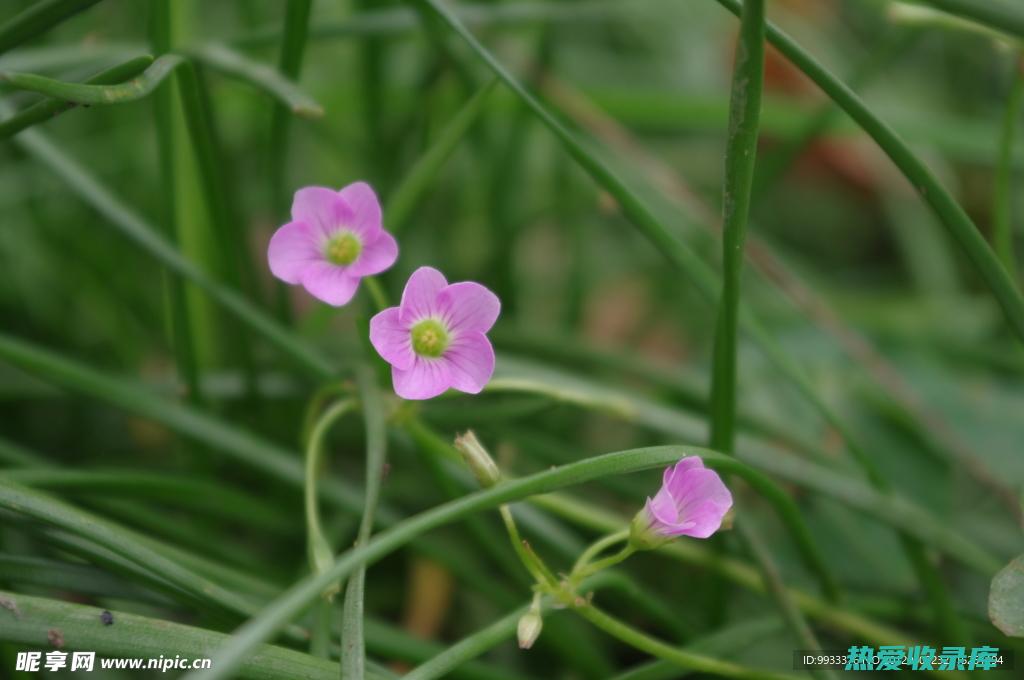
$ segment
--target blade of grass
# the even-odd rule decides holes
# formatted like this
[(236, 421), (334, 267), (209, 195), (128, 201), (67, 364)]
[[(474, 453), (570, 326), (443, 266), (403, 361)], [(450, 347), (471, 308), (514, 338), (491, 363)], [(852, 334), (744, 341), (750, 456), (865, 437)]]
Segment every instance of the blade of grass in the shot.
[(347, 576), (360, 566), (369, 565), (428, 531), (474, 513), (537, 494), (615, 474), (621, 474), (665, 465), (685, 455), (704, 455), (707, 450), (685, 447), (657, 447), (612, 453), (556, 468), (516, 480), (511, 480), (436, 507), (402, 522), (377, 535), (364, 545), (356, 547), (342, 555), (327, 572), (306, 578), (298, 582), (262, 612), (236, 631), (230, 642), (221, 648), (214, 657), (213, 668), (186, 676), (192, 680), (212, 680), (229, 677), (254, 647), (271, 637), (315, 600), (327, 585)]
[[(360, 548), (369, 541), (372, 533), (386, 461), (386, 446), (387, 440), (385, 407), (372, 367), (364, 366), (357, 371), (357, 381), (365, 422), (366, 440), (365, 504), (355, 545)], [(362, 680), (365, 676), (365, 645), (363, 628), (364, 614), (364, 593), (366, 569), (365, 565), (358, 568), (351, 575), (346, 586), (342, 616), (342, 636), (341, 672), (343, 679)]]
[(78, 105), (108, 105), (135, 101), (149, 95), (177, 68), (186, 60), (181, 55), (165, 54), (156, 59), (144, 72), (128, 81), (110, 85), (95, 85), (62, 81), (34, 74), (3, 71), (0, 75), (0, 82), (14, 89), (36, 92), (43, 95), (60, 99)]
[[(193, 659), (206, 657), (230, 637), (222, 633), (117, 611), (113, 612), (114, 626), (101, 625), (103, 609), (13, 593), (1, 592), (0, 597), (17, 605), (17, 615), (0, 607), (0, 639), (40, 648), (48, 647), (48, 633), (58, 621), (68, 650), (94, 651), (99, 655), (111, 658), (128, 657), (173, 658), (177, 656)], [(240, 666), (236, 677), (254, 680), (337, 680), (337, 668), (335, 663), (283, 648), (261, 645)], [(388, 678), (375, 669), (370, 673), (373, 678)]]
[(286, 113), (304, 118), (315, 119), (324, 116), (324, 108), (296, 84), (297, 73), (284, 73), (262, 63), (257, 62), (229, 47), (219, 44), (209, 44), (183, 50), (185, 54), (226, 75), (254, 85), (274, 98), (278, 104), (286, 108)]
[[(160, 179), (164, 190), (160, 192), (162, 227), (170, 242), (177, 246), (181, 229), (179, 203), (179, 174), (174, 109), (176, 101), (174, 94), (168, 87), (154, 91), (154, 101), (157, 142), (160, 165)], [(195, 405), (201, 404), (203, 399), (197, 355), (199, 341), (194, 335), (187, 304), (185, 287), (181, 276), (165, 269), (163, 275), (166, 296), (168, 333), (174, 353), (179, 379), (184, 383), (186, 400)], [(153, 49), (159, 54), (170, 52), (174, 40), (170, 0), (153, 0), (150, 4), (150, 37)]]
[(415, 163), (389, 198), (386, 213), (389, 228), (396, 236), (403, 230), (415, 207), (431, 183), (480, 115), (488, 98), (495, 86), (497, 80), (491, 80), (476, 92), (447, 124), (430, 147)]
[[(59, 99), (46, 99), (30, 106), (0, 122), (0, 139), (5, 139), (24, 129), (48, 120), (75, 107), (74, 103)], [(84, 82), (94, 85), (106, 85), (120, 82), (139, 74), (152, 64), (153, 58), (147, 55), (142, 55), (128, 60), (96, 74)]]
[(971, 20), (999, 31), (1024, 39), (1024, 12), (1019, 5), (1013, 5), (1003, 0), (905, 0), (913, 3), (930, 6), (934, 8), (965, 19)]
[(219, 304), (281, 350), (312, 375), (320, 379), (332, 377), (334, 370), (329, 361), (234, 290), (216, 281), (183, 256), (167, 239), (159, 235), (148, 223), (101, 184), (80, 164), (72, 159), (36, 131), (27, 129), (14, 139), (15, 143), (45, 165), (67, 183), (72, 190), (106, 218), (111, 226), (116, 228), (174, 271), (198, 286)]
[[(283, 219), (287, 213), (289, 193), (287, 189), (288, 145), (290, 117), (284, 106), (276, 106), (272, 112), (268, 158), (268, 175), (272, 210), (276, 219)], [(312, 0), (286, 0), (284, 26), (277, 70), (287, 79), (297, 80), (300, 74), (308, 36)], [(274, 285), (276, 307), (280, 318), (291, 319), (291, 309), (285, 286), (279, 282)]]
[(1012, 82), (1007, 98), (1001, 134), (998, 147), (999, 151), (994, 182), (993, 237), (996, 252), (1010, 276), (1016, 280), (1017, 272), (1014, 244), (1012, 182), (1014, 177), (1013, 164), (1014, 159), (1013, 146), (1017, 129), (1021, 123), (1022, 102), (1024, 104), (1024, 51), (1018, 51), (1013, 55)]
[(18, 14), (0, 25), (0, 55), (16, 46), (41, 34), (77, 13), (97, 4), (100, 0), (42, 0), (27, 7)]
[(737, 333), (745, 235), (749, 212), (757, 151), (761, 97), (763, 87), (765, 14), (764, 0), (746, 0), (743, 5), (739, 37), (735, 52), (725, 157), (725, 172), (723, 188), (723, 282), (717, 312), (710, 405), (711, 430), (710, 437), (711, 446), (725, 452), (733, 453), (735, 437), (737, 365)]
[[(806, 75), (869, 135), (888, 156), (932, 210), (936, 217), (963, 250), (1002, 308), (1008, 324), (1020, 340), (1024, 341), (1024, 299), (969, 216), (926, 166), (891, 128), (874, 114), (855, 93), (783, 32), (769, 22), (767, 29), (767, 38), (784, 57)], [(742, 3), (738, 0), (715, 0), (738, 17), (742, 10)], [(937, 2), (962, 4), (955, 0), (928, 0)], [(981, 3), (972, 3), (980, 8)]]

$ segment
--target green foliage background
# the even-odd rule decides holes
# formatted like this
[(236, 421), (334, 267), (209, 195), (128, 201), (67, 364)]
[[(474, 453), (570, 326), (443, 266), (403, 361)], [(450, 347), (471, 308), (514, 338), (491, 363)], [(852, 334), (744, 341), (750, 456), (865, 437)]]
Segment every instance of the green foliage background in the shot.
[[(759, 133), (745, 136), (726, 124), (760, 80), (757, 68), (733, 55), (758, 51), (756, 11), (738, 39), (735, 0), (421, 2), (40, 0), (0, 8), (0, 415), (0, 677), (9, 676), (18, 650), (51, 648), (49, 630), (60, 629), (66, 646), (112, 656), (214, 656), (213, 677), (671, 678), (693, 672), (737, 678), (793, 675), (792, 650), (923, 644), (1015, 648), (1024, 598), (1013, 572), (1004, 572), (989, 621), (990, 580), (1022, 551), (1024, 312), (1013, 250), (1019, 246), (1023, 11), (1008, 2), (932, 0), (945, 14), (895, 14), (891, 2), (772, 2)], [(402, 250), (397, 266), (379, 278), (379, 297), (396, 299), (409, 272), (429, 263), (454, 280), (480, 280), (502, 298), (496, 378), (483, 394), (401, 404), (365, 344), (365, 316), (379, 303), (366, 290), (352, 307), (334, 311), (269, 278), (265, 245), (301, 185), (341, 186), (360, 178), (375, 185)], [(515, 624), (532, 591), (493, 508), (511, 500), (523, 537), (560, 573), (598, 536), (621, 529), (658, 485), (657, 468), (693, 452), (727, 475), (736, 496), (735, 530), (642, 554), (587, 583), (595, 599), (571, 612), (549, 606), (542, 636), (529, 652), (515, 648)], [(472, 427), (513, 480), (479, 493), (449, 442)], [(755, 152), (749, 214), (725, 232), (746, 256), (723, 261), (722, 196), (746, 196), (743, 165)], [(351, 408), (309, 442), (316, 418), (348, 398)], [(738, 321), (735, 383), (728, 367), (732, 331), (719, 320), (731, 309)], [(310, 576), (309, 543), (326, 547), (318, 575)], [(343, 594), (328, 604), (319, 592), (348, 576)], [(741, 165), (723, 173), (726, 148)]]

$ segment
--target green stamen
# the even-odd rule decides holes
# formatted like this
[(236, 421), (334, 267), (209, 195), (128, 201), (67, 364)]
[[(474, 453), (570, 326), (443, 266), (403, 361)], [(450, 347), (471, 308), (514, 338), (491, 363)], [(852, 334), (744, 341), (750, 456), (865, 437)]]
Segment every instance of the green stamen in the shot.
[(411, 332), (412, 348), (417, 355), (434, 358), (442, 356), (450, 341), (448, 333), (444, 326), (440, 321), (433, 319), (424, 319), (413, 326)]
[(344, 231), (330, 238), (326, 245), (324, 253), (327, 260), (333, 264), (341, 266), (350, 265), (357, 259), (361, 252), (362, 248), (362, 244), (356, 235), (348, 231)]

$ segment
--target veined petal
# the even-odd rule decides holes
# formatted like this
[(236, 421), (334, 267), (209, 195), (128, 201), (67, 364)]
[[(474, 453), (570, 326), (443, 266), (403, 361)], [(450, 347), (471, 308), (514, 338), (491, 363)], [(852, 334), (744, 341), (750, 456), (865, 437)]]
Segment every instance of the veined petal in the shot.
[(728, 507), (724, 508), (718, 503), (712, 500), (704, 500), (689, 508), (679, 528), (679, 533), (696, 538), (707, 538), (716, 532), (720, 528)]
[(309, 225), (304, 222), (290, 222), (277, 229), (271, 238), (268, 247), (268, 261), (271, 272), (276, 277), (290, 284), (296, 284), (300, 282), (303, 273), (311, 264), (323, 260), (318, 245), (318, 240)]
[(348, 273), (355, 276), (368, 276), (382, 272), (390, 268), (398, 258), (398, 244), (392, 235), (386, 231), (380, 230), (375, 240), (365, 244), (357, 260), (347, 267)]
[(442, 359), (430, 359), (417, 356), (412, 366), (406, 370), (392, 366), (393, 384), (396, 394), (404, 399), (413, 400), (429, 399), (444, 393), (451, 385), (451, 374), (449, 364)]
[(380, 312), (371, 318), (369, 326), (369, 335), (371, 343), (379, 354), (393, 367), (404, 370), (411, 369), (417, 356), (412, 352), (410, 329), (400, 321), (399, 307), (391, 307)]
[(652, 524), (657, 526), (662, 525), (672, 525), (678, 520), (679, 514), (674, 500), (666, 488), (662, 487), (658, 492), (653, 499), (648, 498), (647, 507), (652, 519)]
[(697, 456), (688, 456), (683, 458), (673, 466), (667, 468), (665, 472), (664, 483), (674, 495), (678, 497), (681, 492), (676, 490), (682, 485), (688, 472), (692, 470), (705, 469), (702, 459)]
[(318, 237), (321, 243), (342, 227), (345, 221), (351, 221), (352, 211), (341, 199), (338, 193), (329, 188), (312, 186), (299, 189), (294, 196), (291, 211), (293, 220), (307, 222)]
[(679, 511), (680, 516), (688, 517), (691, 510), (705, 501), (710, 501), (722, 508), (723, 515), (732, 504), (732, 496), (717, 473), (708, 469), (694, 469), (683, 474), (681, 481), (674, 478), (675, 488), (669, 489)]
[(354, 296), (358, 288), (360, 279), (349, 275), (344, 268), (338, 267), (327, 262), (316, 262), (309, 266), (304, 272), (301, 279), (302, 284), (310, 294), (328, 304), (335, 306), (342, 306), (348, 303)]
[(367, 242), (375, 240), (382, 230), (382, 213), (379, 201), (374, 191), (367, 183), (360, 181), (348, 185), (339, 190), (337, 194), (350, 211), (351, 217), (348, 226)]
[(481, 332), (458, 333), (444, 353), (443, 360), (451, 366), (451, 386), (458, 390), (473, 394), (480, 393), (493, 374), (495, 366), (495, 355), (492, 345)]
[(474, 282), (459, 282), (447, 286), (438, 294), (438, 305), (443, 317), (451, 330), (458, 332), (473, 332), (486, 333), (494, 324), (500, 312), (501, 306), (500, 301), (496, 295), (481, 284)]
[(437, 270), (431, 267), (419, 267), (410, 277), (404, 289), (400, 306), (401, 319), (405, 323), (411, 324), (425, 317), (439, 314), (437, 297), (441, 290), (447, 286), (447, 282), (444, 276)]

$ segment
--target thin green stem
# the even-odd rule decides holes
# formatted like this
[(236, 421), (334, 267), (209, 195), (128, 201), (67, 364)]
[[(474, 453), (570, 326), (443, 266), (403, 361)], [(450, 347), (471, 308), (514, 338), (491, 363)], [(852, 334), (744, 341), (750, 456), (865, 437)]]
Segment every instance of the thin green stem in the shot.
[(504, 504), (498, 508), (514, 551), (526, 569), (539, 585), (555, 578), (535, 553), (528, 549), (526, 543), (521, 537), (518, 527), (508, 505)]
[(623, 541), (627, 540), (629, 536), (629, 528), (606, 535), (590, 545), (579, 557), (573, 567), (572, 572), (574, 575), (579, 573), (582, 569), (590, 563), (592, 559), (609, 547)]
[[(374, 371), (368, 366), (361, 366), (357, 372), (357, 380), (364, 418), (366, 434), (366, 459), (364, 508), (355, 545), (364, 546), (371, 536), (378, 504), (382, 479), (386, 462), (386, 426), (387, 416)], [(343, 679), (362, 680), (365, 675), (364, 606), (364, 594), (366, 567), (362, 566), (351, 575), (348, 581), (343, 605), (341, 671)]]
[(999, 153), (995, 172), (993, 218), (993, 239), (996, 252), (1011, 277), (1016, 280), (1017, 270), (1014, 246), (1013, 212), (1014, 194), (1012, 187), (1014, 176), (1014, 146), (1017, 129), (1020, 124), (1022, 105), (1024, 101), (1024, 51), (1018, 51), (1013, 56), (1013, 70), (1012, 83), (1007, 98), (1001, 133), (999, 140)]
[[(356, 403), (354, 399), (346, 398), (335, 402), (320, 416), (312, 430), (306, 446), (304, 500), (307, 534), (307, 547), (311, 570), (315, 573), (321, 573), (328, 570), (333, 560), (334, 553), (325, 535), (319, 515), (317, 481), (321, 473), (324, 441), (330, 429), (340, 418), (354, 410)], [(340, 590), (339, 583), (333, 583), (324, 592), (325, 598), (330, 599)]]
[(739, 37), (735, 54), (725, 160), (725, 176), (723, 190), (723, 279), (715, 337), (711, 394), (711, 446), (731, 453), (734, 447), (736, 418), (737, 346), (739, 307), (745, 236), (756, 160), (763, 81), (765, 38), (765, 0), (746, 0), (743, 4)]
[[(76, 103), (57, 98), (50, 98), (37, 102), (0, 122), (0, 139), (5, 139), (24, 129), (46, 121), (76, 107)], [(153, 58), (147, 54), (130, 59), (100, 72), (85, 81), (86, 85), (111, 85), (137, 76), (152, 64)]]

